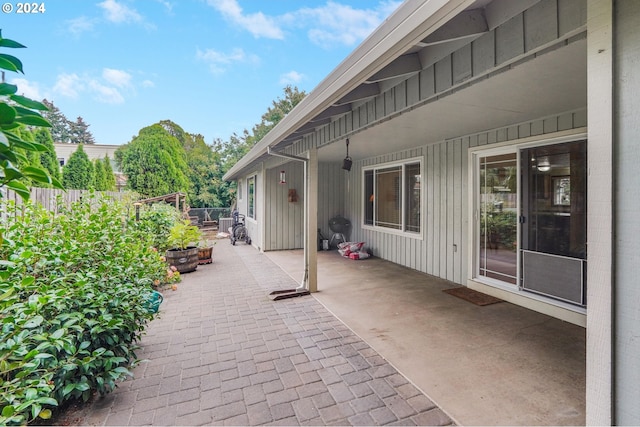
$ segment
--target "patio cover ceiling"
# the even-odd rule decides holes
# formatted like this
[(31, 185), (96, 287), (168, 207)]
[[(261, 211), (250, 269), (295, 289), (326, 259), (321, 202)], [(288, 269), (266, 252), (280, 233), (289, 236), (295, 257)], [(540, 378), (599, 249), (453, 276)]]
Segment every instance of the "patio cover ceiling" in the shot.
[[(305, 135), (347, 113), (359, 105), (432, 64), (531, 6), (540, 0), (520, 0), (516, 2), (500, 0), (437, 0), (417, 1), (407, 0), (265, 137), (224, 176), (228, 181), (237, 178), (268, 156), (267, 147), (279, 150), (298, 141)], [(350, 155), (355, 160), (390, 152), (390, 140), (395, 151), (511, 124), (586, 107), (586, 40), (582, 39), (529, 60), (523, 61), (480, 81), (457, 90), (451, 94), (354, 133), (350, 137)], [(344, 143), (332, 143), (318, 151), (320, 161), (341, 161), (345, 154)]]

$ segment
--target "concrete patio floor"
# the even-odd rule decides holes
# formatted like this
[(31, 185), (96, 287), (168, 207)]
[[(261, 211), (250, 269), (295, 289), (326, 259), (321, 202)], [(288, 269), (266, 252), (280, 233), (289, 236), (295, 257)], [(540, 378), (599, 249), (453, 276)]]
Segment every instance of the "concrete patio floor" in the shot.
[[(441, 291), (456, 284), (374, 258), (356, 262), (340, 257), (336, 250), (318, 253), (318, 291), (313, 296), (419, 388), (458, 423), (464, 425), (585, 425), (585, 357), (586, 333), (585, 329), (506, 302), (485, 306), (477, 306)], [(303, 251), (279, 251), (265, 254), (299, 283), (303, 270)]]

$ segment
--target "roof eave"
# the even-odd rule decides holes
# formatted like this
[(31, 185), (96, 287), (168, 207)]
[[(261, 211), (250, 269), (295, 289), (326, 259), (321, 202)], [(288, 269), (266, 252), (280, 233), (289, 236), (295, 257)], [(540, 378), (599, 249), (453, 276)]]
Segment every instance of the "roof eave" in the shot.
[(241, 159), (222, 178), (228, 182), (241, 176), (246, 167), (267, 154), (267, 147), (277, 145), (293, 132), (332, 105), (408, 49), (412, 45), (423, 39), (474, 2), (474, 0), (407, 0), (391, 15), (343, 61), (308, 95)]

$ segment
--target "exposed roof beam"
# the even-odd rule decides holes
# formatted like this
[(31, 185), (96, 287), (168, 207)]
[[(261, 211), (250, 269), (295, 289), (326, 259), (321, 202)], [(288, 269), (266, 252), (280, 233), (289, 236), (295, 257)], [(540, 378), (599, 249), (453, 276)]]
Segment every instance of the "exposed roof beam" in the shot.
[(471, 37), (475, 37), (489, 31), (489, 28), (484, 13), (484, 9), (475, 9), (462, 12), (437, 30), (425, 38), (422, 42), (426, 46), (438, 44)]
[(315, 124), (319, 121), (336, 116), (345, 114), (351, 111), (351, 104), (344, 104), (342, 105), (336, 105), (329, 107), (323, 111), (311, 120), (311, 123)]
[(510, 0), (494, 0), (485, 7), (485, 14), (489, 29), (492, 30), (496, 28), (513, 17), (532, 7), (541, 0), (520, 0), (516, 1)]
[(376, 96), (380, 94), (380, 89), (378, 83), (372, 83), (368, 84), (362, 84), (337, 101), (334, 105), (339, 105), (348, 104), (359, 101), (371, 98)]
[(414, 53), (412, 54), (402, 55), (366, 80), (369, 82), (374, 82), (381, 81), (393, 78), (417, 73), (422, 70), (422, 66), (418, 54)]
[(470, 43), (474, 39), (480, 37), (480, 35), (476, 35), (469, 38), (458, 39), (451, 41), (428, 46), (422, 49), (418, 52), (421, 62), (424, 68), (427, 68), (442, 59), (451, 54), (460, 48)]

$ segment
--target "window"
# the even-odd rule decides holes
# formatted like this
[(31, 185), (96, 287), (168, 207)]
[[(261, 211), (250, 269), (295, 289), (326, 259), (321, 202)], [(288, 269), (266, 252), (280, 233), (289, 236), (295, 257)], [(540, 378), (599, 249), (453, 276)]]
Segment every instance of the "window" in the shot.
[(257, 177), (253, 176), (247, 179), (247, 192), (248, 196), (247, 207), (248, 217), (253, 218), (251, 219), (256, 219), (255, 210), (255, 183)]
[(238, 180), (237, 187), (237, 195), (238, 201), (241, 201), (243, 197), (243, 191), (242, 193), (243, 185), (244, 184), (242, 180)]
[(379, 227), (406, 232), (419, 233), (421, 229), (421, 162), (415, 161), (409, 163), (390, 165), (385, 165), (375, 168), (364, 170), (364, 225)]

